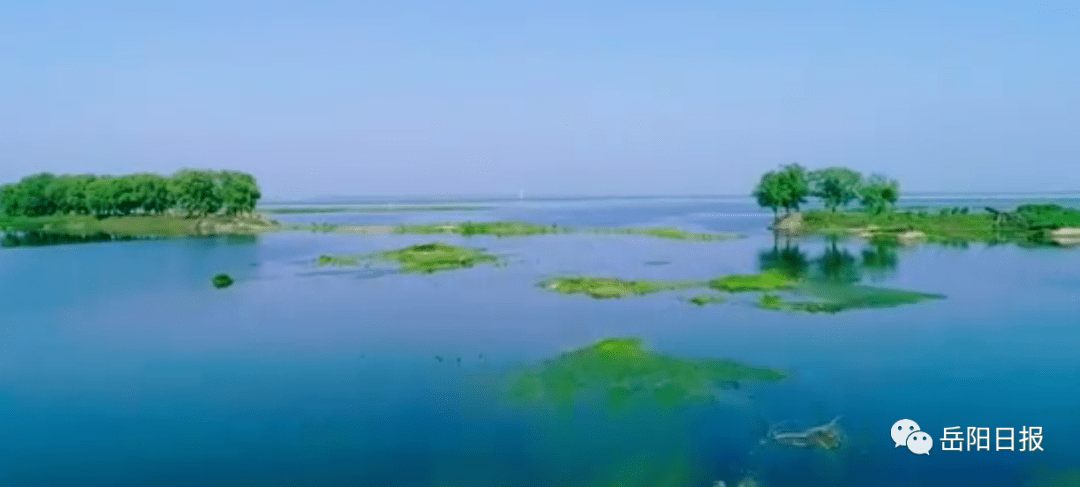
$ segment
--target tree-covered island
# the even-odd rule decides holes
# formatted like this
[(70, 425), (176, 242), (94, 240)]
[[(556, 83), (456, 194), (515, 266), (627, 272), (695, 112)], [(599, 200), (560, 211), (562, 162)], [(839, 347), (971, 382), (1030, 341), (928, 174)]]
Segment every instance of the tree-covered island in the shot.
[[(854, 170), (842, 167), (832, 167), (811, 171), (797, 164), (789, 164), (764, 174), (752, 194), (760, 206), (771, 209), (774, 215), (774, 231), (791, 234), (847, 234), (883, 241), (909, 242), (923, 240), (942, 242), (1016, 242), (1034, 244), (1065, 245), (1080, 244), (1080, 211), (1051, 204), (1026, 204), (1007, 211), (988, 207), (977, 209), (965, 207), (933, 208), (897, 208), (901, 185), (895, 180), (877, 174), (866, 177)], [(822, 209), (802, 210), (812, 198), (816, 198)]]
[(218, 171), (186, 169), (169, 176), (146, 173), (116, 176), (104, 175), (56, 175), (45, 173), (28, 176), (15, 183), (0, 186), (0, 230), (78, 235), (100, 234), (144, 237), (219, 234), (251, 234), (277, 227), (254, 212), (261, 193), (255, 178), (250, 174), (226, 170)]

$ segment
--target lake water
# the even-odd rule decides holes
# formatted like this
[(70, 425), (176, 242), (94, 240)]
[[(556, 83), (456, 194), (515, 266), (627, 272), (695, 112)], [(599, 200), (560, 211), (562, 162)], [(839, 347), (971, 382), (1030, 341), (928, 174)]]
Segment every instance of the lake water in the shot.
[[(745, 200), (613, 199), (609, 200), (498, 203), (485, 210), (279, 216), (281, 221), (385, 224), (506, 219), (584, 226), (663, 225), (698, 231), (734, 231), (748, 235), (740, 241), (701, 243), (626, 236), (563, 235), (522, 238), (387, 236), (283, 233), (251, 238), (136, 241), (0, 249), (0, 486), (424, 486), (428, 487), (711, 486), (719, 479), (731, 487), (748, 474), (766, 486), (1018, 486), (1046, 472), (1080, 468), (1080, 250), (999, 246), (874, 248), (861, 241), (780, 241), (764, 230), (770, 217)], [(499, 376), (607, 337), (639, 336), (654, 350), (683, 357), (719, 357), (791, 372), (781, 383), (744, 384), (713, 403), (663, 411), (643, 408), (618, 417), (585, 407), (566, 415), (509, 401), (498, 393)], [(812, 315), (761, 310), (741, 295), (719, 305), (696, 307), (683, 301), (694, 292), (673, 292), (614, 301), (559, 295), (536, 287), (545, 277), (572, 274), (679, 280), (758, 271), (785, 249), (819, 271), (878, 285), (947, 295), (947, 299), (888, 309)], [(435, 240), (483, 247), (505, 258), (506, 264), (424, 275), (318, 268), (311, 263), (319, 254), (372, 252)], [(1043, 427), (1042, 451), (941, 451), (943, 428), (954, 426), (1000, 428)], [(844, 448), (834, 451), (792, 449), (759, 442), (771, 424), (804, 429), (838, 417), (846, 435)], [(929, 456), (894, 447), (888, 430), (899, 419), (913, 419), (936, 440)], [(238, 279), (230, 289), (212, 289), (208, 279), (224, 271)]]

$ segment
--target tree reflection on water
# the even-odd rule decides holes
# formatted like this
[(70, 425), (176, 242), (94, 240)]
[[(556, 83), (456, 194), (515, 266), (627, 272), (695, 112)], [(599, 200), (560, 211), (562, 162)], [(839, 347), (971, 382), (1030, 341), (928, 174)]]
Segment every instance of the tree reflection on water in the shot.
[(791, 239), (775, 239), (773, 248), (759, 253), (758, 258), (760, 271), (778, 271), (794, 278), (806, 278), (838, 284), (859, 282), (865, 278), (875, 281), (884, 279), (892, 275), (898, 267), (898, 256), (895, 244), (877, 242), (863, 249), (858, 254), (854, 254), (835, 237), (829, 239), (821, 253), (812, 259), (805, 251), (801, 250), (798, 242)]

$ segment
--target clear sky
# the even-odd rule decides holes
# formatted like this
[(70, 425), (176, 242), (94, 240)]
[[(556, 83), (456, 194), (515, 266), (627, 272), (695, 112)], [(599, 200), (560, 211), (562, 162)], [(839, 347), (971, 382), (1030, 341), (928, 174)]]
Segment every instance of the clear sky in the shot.
[(783, 163), (799, 162), (811, 168), (834, 164), (887, 173), (911, 191), (1039, 191), (1080, 189), (1080, 6), (1076, 2), (926, 1), (827, 1), (805, 2), (697, 0), (309, 1), (93, 1), (5, 0), (0, 3), (0, 182), (34, 172), (169, 172), (182, 167), (236, 168), (256, 174), (269, 198), (345, 195), (517, 193), (559, 195), (747, 194), (761, 172)]

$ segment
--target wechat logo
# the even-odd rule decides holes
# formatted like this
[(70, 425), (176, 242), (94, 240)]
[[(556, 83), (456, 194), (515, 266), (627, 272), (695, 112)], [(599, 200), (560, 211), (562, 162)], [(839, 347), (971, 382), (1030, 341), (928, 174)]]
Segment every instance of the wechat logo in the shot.
[(894, 448), (902, 446), (906, 446), (911, 452), (921, 455), (928, 455), (933, 445), (933, 440), (929, 435), (921, 430), (918, 424), (911, 420), (903, 419), (893, 424), (891, 431), (891, 436), (895, 444)]

